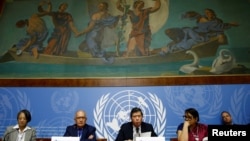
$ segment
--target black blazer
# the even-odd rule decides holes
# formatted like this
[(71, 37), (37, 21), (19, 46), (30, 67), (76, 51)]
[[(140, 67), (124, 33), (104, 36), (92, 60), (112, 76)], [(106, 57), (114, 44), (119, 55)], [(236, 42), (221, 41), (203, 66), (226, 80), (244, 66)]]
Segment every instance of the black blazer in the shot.
[[(115, 140), (116, 141), (122, 141), (130, 139), (132, 140), (133, 138), (133, 126), (132, 122), (127, 122), (129, 123), (124, 123), (121, 127), (117, 136)], [(157, 137), (157, 135), (154, 130), (152, 125), (148, 123), (142, 122), (141, 125), (141, 133), (147, 132), (151, 132), (151, 137)]]
[[(96, 128), (87, 124), (86, 123), (82, 129), (82, 135), (80, 139), (80, 141), (96, 141), (96, 133), (95, 135)], [(77, 137), (78, 135), (78, 129), (76, 125), (76, 124), (70, 126), (69, 127), (68, 125), (64, 134), (64, 136), (68, 136)], [(95, 136), (94, 137), (93, 139), (89, 139), (87, 138), (91, 135)]]

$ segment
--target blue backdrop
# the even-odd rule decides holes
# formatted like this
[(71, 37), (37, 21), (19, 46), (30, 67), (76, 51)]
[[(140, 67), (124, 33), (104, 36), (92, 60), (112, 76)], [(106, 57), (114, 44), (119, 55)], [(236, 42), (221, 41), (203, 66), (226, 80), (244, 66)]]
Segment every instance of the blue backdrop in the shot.
[(176, 131), (177, 125), (183, 121), (182, 116), (185, 109), (191, 107), (196, 108), (200, 114), (200, 122), (208, 124), (220, 124), (220, 112), (224, 110), (229, 111), (232, 115), (234, 123), (245, 124), (250, 123), (250, 112), (249, 108), (250, 92), (250, 84), (239, 85), (200, 85), (178, 86), (163, 86), (141, 87), (0, 87), (0, 136), (2, 136), (7, 126), (17, 124), (16, 115), (19, 110), (25, 108), (31, 111), (32, 115), (32, 121), (28, 124), (37, 129), (37, 136), (49, 138), (52, 136), (59, 136), (63, 135), (67, 125), (74, 124), (74, 113), (79, 109), (84, 109), (87, 113), (88, 118), (87, 123), (97, 127), (96, 133), (98, 137), (106, 137), (109, 141), (113, 141), (116, 136), (121, 124), (130, 120), (129, 113), (132, 107), (137, 106), (142, 108), (144, 113), (144, 121), (152, 123), (159, 136), (165, 136), (167, 141), (172, 137), (176, 137)]

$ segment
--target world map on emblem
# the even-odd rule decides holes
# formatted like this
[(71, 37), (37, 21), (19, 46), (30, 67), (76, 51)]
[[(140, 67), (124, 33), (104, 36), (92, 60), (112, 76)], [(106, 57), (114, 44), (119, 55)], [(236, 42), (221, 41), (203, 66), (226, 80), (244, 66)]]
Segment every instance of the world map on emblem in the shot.
[[(160, 127), (165, 125), (158, 125), (159, 122), (157, 122), (159, 116), (157, 115), (159, 108), (156, 108), (155, 103), (158, 99), (159, 98), (152, 96), (154, 95), (149, 96), (149, 94), (145, 93), (146, 94), (137, 91), (131, 90), (124, 90), (126, 91), (121, 91), (109, 97), (107, 101), (103, 100), (107, 103), (101, 107), (96, 107), (101, 109), (103, 108), (104, 109), (97, 114), (103, 117), (100, 119), (99, 123), (103, 123), (103, 125), (97, 125), (104, 128), (97, 128), (98, 132), (101, 134), (107, 133), (108, 136), (109, 134), (109, 138), (113, 140), (117, 135), (120, 128), (120, 127), (123, 123), (130, 122), (130, 113), (132, 108), (137, 107), (141, 108), (143, 113), (143, 121), (151, 123), (154, 127)], [(157, 99), (156, 101), (152, 101), (153, 99)], [(159, 104), (157, 105), (162, 104), (160, 100)], [(164, 109), (160, 109), (164, 111), (166, 110)], [(161, 113), (165, 113), (163, 112), (161, 111)], [(96, 124), (98, 124), (97, 121)]]
[(70, 113), (74, 112), (76, 107), (77, 107), (79, 100), (79, 98), (78, 93), (77, 93), (74, 91), (63, 90), (59, 90), (57, 91), (56, 91), (52, 94), (51, 99), (51, 103), (53, 110), (57, 113)]

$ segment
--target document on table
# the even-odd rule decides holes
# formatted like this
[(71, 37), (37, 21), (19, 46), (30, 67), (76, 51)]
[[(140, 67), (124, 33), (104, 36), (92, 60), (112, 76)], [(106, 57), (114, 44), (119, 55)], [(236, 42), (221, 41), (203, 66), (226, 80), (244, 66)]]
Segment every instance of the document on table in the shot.
[(51, 139), (51, 141), (80, 141), (80, 137), (70, 137), (56, 136), (52, 136)]
[(140, 134), (140, 137), (151, 137), (151, 132), (144, 132)]

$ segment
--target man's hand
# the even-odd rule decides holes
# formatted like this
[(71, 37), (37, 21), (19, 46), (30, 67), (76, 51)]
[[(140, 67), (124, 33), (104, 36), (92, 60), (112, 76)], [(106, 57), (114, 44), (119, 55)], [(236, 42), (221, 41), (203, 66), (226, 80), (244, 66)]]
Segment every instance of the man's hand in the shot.
[(91, 135), (87, 138), (89, 139), (93, 139), (94, 137), (94, 135)]

